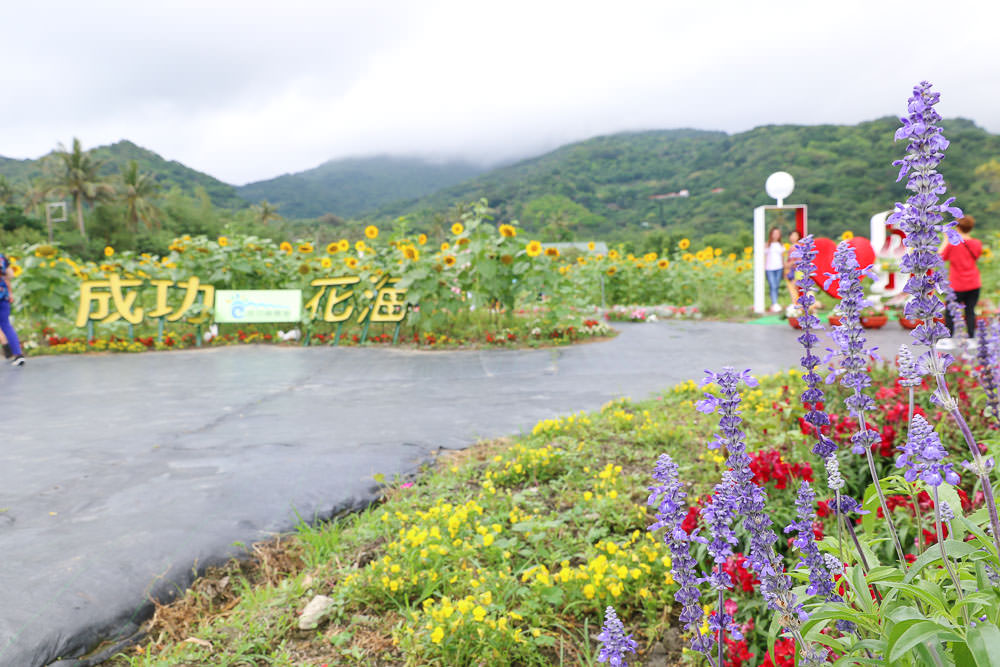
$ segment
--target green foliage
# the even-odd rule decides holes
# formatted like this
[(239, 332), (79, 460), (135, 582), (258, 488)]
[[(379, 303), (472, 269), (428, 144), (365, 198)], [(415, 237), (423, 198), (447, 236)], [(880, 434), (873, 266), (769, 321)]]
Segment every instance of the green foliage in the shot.
[(381, 206), (415, 199), (475, 176), (482, 172), (482, 168), (463, 162), (433, 163), (420, 159), (383, 156), (370, 158), (353, 158), (333, 160), (312, 169), (252, 183), (237, 188), (238, 195), (247, 201), (254, 202), (265, 199), (280, 206), (284, 214), (293, 218), (316, 218), (328, 213), (343, 217), (355, 217), (368, 213)]

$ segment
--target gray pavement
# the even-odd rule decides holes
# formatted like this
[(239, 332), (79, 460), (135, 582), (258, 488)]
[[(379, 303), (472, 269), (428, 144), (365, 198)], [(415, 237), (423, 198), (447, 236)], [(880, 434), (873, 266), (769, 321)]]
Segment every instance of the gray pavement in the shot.
[[(195, 571), (239, 553), (239, 547), (294, 528), (298, 516), (311, 520), (368, 504), (376, 493), (373, 474), (408, 474), (439, 448), (461, 448), (487, 438), (530, 429), (538, 420), (569, 412), (594, 409), (616, 396), (642, 398), (710, 369), (733, 364), (765, 374), (797, 364), (800, 353), (791, 328), (730, 323), (664, 322), (618, 326), (622, 334), (612, 341), (556, 349), (429, 352), (387, 349), (247, 346), (136, 355), (35, 357), (23, 368), (0, 368), (0, 563), (0, 666), (33, 667), (87, 651), (103, 638), (127, 636), (150, 611), (148, 597), (167, 598), (189, 585)], [(872, 337), (888, 351), (909, 338), (894, 322)]]

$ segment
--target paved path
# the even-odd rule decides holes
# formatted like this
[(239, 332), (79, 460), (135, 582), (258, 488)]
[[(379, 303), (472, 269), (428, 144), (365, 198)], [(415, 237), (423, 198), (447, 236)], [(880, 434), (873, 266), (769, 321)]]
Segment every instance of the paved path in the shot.
[[(422, 352), (389, 349), (237, 347), (150, 354), (36, 358), (20, 369), (0, 368), (0, 617), (0, 666), (31, 667), (80, 653), (101, 639), (125, 633), (149, 613), (146, 596), (166, 597), (190, 584), (193, 568), (218, 563), (238, 551), (234, 543), (250, 543), (293, 528), (297, 515), (312, 519), (368, 503), (374, 496), (373, 473), (408, 473), (438, 448), (462, 448), (482, 439), (527, 429), (544, 417), (594, 408), (619, 395), (641, 398), (683, 380), (700, 377), (703, 369), (732, 364), (764, 373), (796, 365), (800, 353), (792, 329), (727, 323), (663, 322), (621, 326), (622, 334), (612, 341), (550, 350)], [(896, 327), (876, 337), (887, 349), (907, 339), (903, 331)]]

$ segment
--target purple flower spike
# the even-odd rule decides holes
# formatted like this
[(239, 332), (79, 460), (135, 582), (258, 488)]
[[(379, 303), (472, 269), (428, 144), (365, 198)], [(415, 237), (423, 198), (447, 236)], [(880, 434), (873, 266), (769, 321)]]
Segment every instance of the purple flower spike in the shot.
[(713, 640), (702, 635), (700, 629), (704, 613), (700, 603), (701, 593), (698, 587), (700, 580), (697, 561), (690, 554), (690, 544), (696, 531), (690, 535), (680, 527), (687, 513), (686, 493), (679, 479), (678, 465), (666, 454), (662, 454), (657, 461), (653, 475), (656, 485), (649, 487), (650, 493), (647, 504), (657, 507), (656, 520), (649, 530), (665, 529), (664, 540), (671, 552), (673, 577), (678, 586), (674, 598), (682, 607), (678, 618), (686, 629), (694, 633), (692, 648), (699, 651), (711, 650)]
[(1000, 420), (1000, 359), (998, 353), (1000, 349), (1000, 321), (994, 320), (977, 328), (978, 343), (977, 354), (977, 378), (986, 395), (986, 403), (985, 414), (995, 420)]
[(597, 660), (601, 663), (607, 663), (614, 667), (628, 667), (625, 658), (626, 654), (635, 652), (637, 644), (632, 638), (631, 634), (626, 635), (624, 627), (613, 607), (608, 606), (605, 613), (605, 622), (601, 632), (597, 638), (602, 643)]
[[(836, 308), (842, 323), (833, 329), (831, 335), (839, 349), (832, 354), (840, 357), (840, 367), (832, 372), (840, 378), (840, 384), (855, 391), (845, 400), (845, 404), (853, 414), (861, 415), (875, 408), (875, 401), (863, 391), (872, 385), (867, 369), (868, 360), (874, 358), (873, 350), (866, 350), (864, 331), (860, 321), (861, 310), (870, 304), (865, 300), (861, 277), (867, 274), (861, 270), (856, 258), (854, 248), (845, 241), (839, 244), (834, 255), (833, 264), (839, 283), (840, 302)], [(881, 440), (880, 435), (861, 422), (858, 432), (851, 437), (854, 453), (861, 454)]]
[(816, 284), (812, 277), (816, 269), (814, 262), (817, 253), (813, 236), (808, 235), (801, 239), (792, 251), (792, 258), (797, 260), (795, 270), (803, 276), (796, 281), (799, 291), (797, 303), (802, 313), (798, 320), (803, 332), (797, 339), (803, 346), (805, 353), (801, 360), (801, 364), (805, 371), (803, 379), (808, 388), (799, 396), (807, 410), (804, 419), (811, 426), (817, 441), (812, 451), (825, 460), (837, 449), (833, 440), (821, 432), (822, 427), (829, 425), (830, 421), (826, 412), (817, 408), (817, 404), (822, 403), (824, 399), (824, 393), (821, 387), (823, 379), (815, 370), (822, 360), (812, 352), (820, 340), (814, 331), (823, 329), (820, 320), (812, 312), (812, 307), (816, 302), (815, 296)]
[(901, 344), (897, 354), (897, 367), (900, 379), (900, 385), (910, 387), (920, 386), (923, 380), (921, 371), (910, 350), (905, 344)]
[(904, 477), (909, 483), (919, 479), (936, 488), (944, 482), (956, 486), (960, 481), (960, 477), (952, 468), (952, 463), (941, 463), (947, 456), (947, 452), (942, 445), (939, 437), (932, 427), (923, 416), (918, 414), (913, 417), (907, 443), (903, 447), (903, 453), (896, 459), (896, 467), (904, 468)]
[(953, 243), (957, 243), (952, 222), (943, 225), (944, 212), (958, 219), (963, 212), (953, 205), (954, 197), (939, 204), (939, 197), (947, 192), (944, 179), (937, 169), (949, 144), (936, 124), (942, 119), (933, 108), (939, 100), (939, 93), (931, 92), (931, 84), (925, 81), (916, 86), (908, 103), (908, 116), (901, 119), (903, 126), (895, 133), (896, 140), (908, 140), (907, 156), (892, 163), (900, 167), (899, 180), (908, 175), (907, 188), (913, 193), (905, 204), (896, 202), (894, 213), (888, 219), (906, 234), (904, 241), (907, 251), (901, 261), (900, 271), (911, 274), (903, 291), (913, 296), (904, 307), (905, 318), (924, 321), (911, 332), (916, 341), (932, 348), (938, 340), (948, 336), (947, 328), (934, 320), (943, 314), (944, 305), (934, 292), (944, 282), (940, 269), (944, 264), (937, 251), (941, 231), (946, 232)]

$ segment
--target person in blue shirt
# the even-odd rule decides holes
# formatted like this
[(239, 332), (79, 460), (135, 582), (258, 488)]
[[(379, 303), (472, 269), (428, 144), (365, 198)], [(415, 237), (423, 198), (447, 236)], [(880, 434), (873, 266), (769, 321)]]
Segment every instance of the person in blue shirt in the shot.
[(6, 255), (0, 254), (0, 329), (7, 341), (4, 347), (5, 352), (9, 351), (13, 359), (11, 363), (15, 366), (21, 366), (25, 363), (17, 334), (10, 322), (10, 311), (14, 298), (12, 294), (11, 282), (13, 278), (13, 269)]

